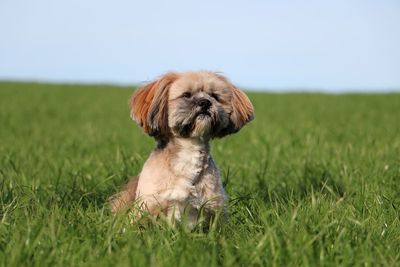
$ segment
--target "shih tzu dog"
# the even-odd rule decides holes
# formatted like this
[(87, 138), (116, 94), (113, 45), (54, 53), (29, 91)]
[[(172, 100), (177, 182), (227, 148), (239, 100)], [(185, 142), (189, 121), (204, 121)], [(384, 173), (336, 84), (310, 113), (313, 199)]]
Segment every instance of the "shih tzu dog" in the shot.
[(134, 215), (140, 217), (141, 211), (156, 216), (162, 215), (170, 219), (179, 220), (185, 215), (189, 223), (195, 224), (200, 211), (208, 217), (212, 216), (216, 211), (226, 211), (226, 205), (227, 197), (222, 184), (219, 171), (210, 154), (209, 142), (214, 138), (219, 138), (237, 132), (254, 117), (253, 106), (246, 95), (220, 74), (204, 71), (195, 72), (177, 73), (171, 72), (137, 90), (133, 95), (130, 103), (131, 107), (131, 117), (143, 128), (144, 132), (156, 139), (157, 145), (145, 163), (139, 175), (131, 180), (121, 191), (111, 199), (111, 207), (114, 213), (127, 207), (137, 210)]

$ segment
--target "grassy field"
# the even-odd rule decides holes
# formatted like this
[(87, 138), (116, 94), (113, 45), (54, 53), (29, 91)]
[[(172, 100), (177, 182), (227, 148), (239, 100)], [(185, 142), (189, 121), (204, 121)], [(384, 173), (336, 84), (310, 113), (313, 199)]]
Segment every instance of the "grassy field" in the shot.
[(212, 149), (215, 161), (219, 164), (230, 200), (229, 205), (231, 213), (229, 221), (220, 226), (216, 225), (207, 232), (196, 231), (190, 232), (177, 228), (171, 228), (160, 222), (150, 222), (145, 225), (132, 225), (126, 216), (112, 216), (105, 202), (130, 175), (137, 174), (154, 145), (130, 119), (127, 103), (133, 89), (107, 86), (55, 85), (2, 82), (0, 86), (0, 266), (263, 266), (400, 266), (400, 94), (374, 95), (274, 94), (250, 93), (256, 112), (256, 119), (236, 135), (213, 142)]

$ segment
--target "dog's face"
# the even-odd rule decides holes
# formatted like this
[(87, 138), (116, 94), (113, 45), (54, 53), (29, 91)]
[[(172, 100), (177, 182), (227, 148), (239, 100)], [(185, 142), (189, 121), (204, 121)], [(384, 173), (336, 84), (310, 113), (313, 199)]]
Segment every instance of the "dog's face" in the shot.
[(236, 132), (254, 118), (253, 107), (246, 95), (232, 84), (224, 77), (216, 73), (201, 71), (203, 72), (173, 73), (169, 73), (136, 91), (133, 96), (131, 102), (131, 114), (133, 118), (149, 135), (161, 140), (167, 140), (172, 137), (192, 137), (208, 139), (216, 137), (221, 137)]

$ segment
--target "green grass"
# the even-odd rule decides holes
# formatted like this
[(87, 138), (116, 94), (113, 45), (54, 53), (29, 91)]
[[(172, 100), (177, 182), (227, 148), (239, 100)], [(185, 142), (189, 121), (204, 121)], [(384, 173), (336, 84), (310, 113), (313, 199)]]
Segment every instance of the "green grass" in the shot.
[(256, 112), (256, 119), (236, 135), (213, 142), (212, 149), (214, 157), (221, 170), (230, 200), (230, 217), (228, 221), (205, 232), (198, 231), (190, 232), (168, 227), (161, 222), (151, 222), (145, 225), (132, 225), (126, 216), (112, 216), (105, 202), (131, 175), (137, 174), (154, 145), (154, 141), (148, 137), (130, 120), (127, 102), (133, 89), (105, 86), (55, 85), (2, 82), (0, 86), (0, 266), (262, 266), (377, 266), (399, 266), (400, 260), (400, 94), (368, 95), (276, 94), (250, 93)]

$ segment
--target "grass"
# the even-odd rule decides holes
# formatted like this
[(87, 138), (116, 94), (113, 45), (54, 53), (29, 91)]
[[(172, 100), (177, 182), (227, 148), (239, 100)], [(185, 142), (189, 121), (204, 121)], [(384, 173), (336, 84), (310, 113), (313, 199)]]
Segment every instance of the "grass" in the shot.
[(207, 232), (196, 231), (192, 232), (168, 227), (161, 222), (150, 222), (145, 225), (132, 225), (126, 216), (112, 216), (105, 202), (130, 176), (138, 173), (154, 144), (130, 119), (127, 102), (133, 89), (105, 86), (58, 85), (1, 82), (0, 87), (0, 266), (274, 266), (399, 266), (400, 259), (400, 94), (370, 95), (272, 94), (250, 93), (256, 111), (256, 119), (236, 135), (213, 142), (212, 149), (215, 160), (219, 164), (230, 200), (230, 218), (224, 225), (214, 227)]

